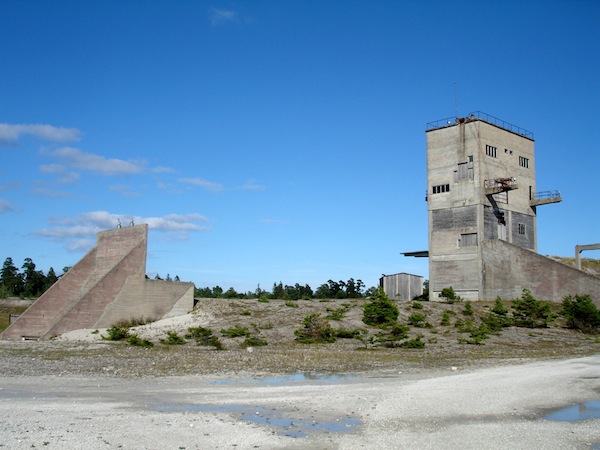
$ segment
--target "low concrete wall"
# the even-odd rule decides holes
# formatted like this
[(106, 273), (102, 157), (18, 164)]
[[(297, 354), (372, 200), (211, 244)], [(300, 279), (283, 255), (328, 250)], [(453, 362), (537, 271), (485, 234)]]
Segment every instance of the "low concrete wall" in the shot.
[(589, 294), (596, 305), (600, 307), (600, 278), (591, 275), (551, 259), (501, 240), (482, 241), (483, 249), (483, 282), (484, 290), (481, 297), (487, 300), (493, 300), (498, 296), (504, 299), (519, 298), (522, 294), (523, 289), (528, 289), (534, 297), (540, 300), (559, 302), (568, 295), (573, 295)]

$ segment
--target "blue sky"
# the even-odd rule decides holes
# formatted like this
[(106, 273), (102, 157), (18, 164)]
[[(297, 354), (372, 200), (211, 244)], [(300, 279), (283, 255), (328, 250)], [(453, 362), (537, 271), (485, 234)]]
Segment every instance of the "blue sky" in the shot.
[(361, 279), (371, 287), (383, 273), (408, 272), (427, 276), (427, 259), (404, 258), (399, 252), (427, 249), (425, 131), (426, 122), (480, 110), (534, 132), (538, 190), (560, 189), (564, 202), (538, 208), (538, 250), (540, 254), (574, 256), (574, 245), (600, 242), (598, 173), (600, 168), (600, 5), (597, 1), (414, 2), (404, 1), (19, 1), (0, 1), (0, 258), (11, 257), (19, 267), (28, 256), (43, 270), (73, 265), (94, 245), (96, 232), (114, 227), (118, 221), (150, 224), (147, 273), (176, 276), (200, 286), (233, 287), (239, 291), (271, 288), (274, 282), (309, 284), (314, 288), (330, 279)]

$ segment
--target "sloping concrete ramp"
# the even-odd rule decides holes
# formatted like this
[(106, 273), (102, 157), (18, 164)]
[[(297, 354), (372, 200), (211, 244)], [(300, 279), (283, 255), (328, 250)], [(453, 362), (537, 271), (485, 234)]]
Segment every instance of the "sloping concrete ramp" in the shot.
[(72, 330), (87, 328), (106, 328), (119, 321), (143, 318), (155, 320), (188, 313), (193, 307), (194, 283), (145, 279), (146, 265), (148, 226), (144, 224), (99, 232), (97, 236), (97, 245), (24, 312), (17, 320), (0, 335), (1, 339), (15, 340), (28, 339), (47, 339)]

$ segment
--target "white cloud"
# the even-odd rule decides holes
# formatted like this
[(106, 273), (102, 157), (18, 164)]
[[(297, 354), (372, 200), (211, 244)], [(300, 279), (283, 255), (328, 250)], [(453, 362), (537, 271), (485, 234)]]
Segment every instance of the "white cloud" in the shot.
[(8, 212), (9, 211), (13, 211), (14, 209), (11, 204), (7, 201), (6, 200), (0, 199), (0, 213)]
[(215, 8), (212, 8), (209, 13), (210, 17), (210, 21), (212, 26), (216, 26), (220, 25), (224, 23), (233, 22), (238, 22), (238, 15), (235, 11)]
[(208, 181), (201, 178), (179, 178), (177, 181), (180, 183), (192, 185), (201, 187), (215, 192), (223, 190), (223, 185), (221, 184)]
[(111, 159), (98, 155), (90, 153), (86, 153), (76, 148), (69, 147), (65, 147), (54, 151), (44, 151), (45, 154), (60, 159), (64, 164), (78, 169), (85, 170), (109, 176), (116, 175), (126, 175), (140, 173), (143, 169), (143, 163), (138, 161), (127, 161), (119, 159)]
[(80, 214), (75, 217), (51, 218), (48, 223), (53, 226), (32, 232), (34, 235), (47, 238), (64, 243), (66, 249), (70, 251), (89, 250), (89, 242), (95, 242), (95, 234), (104, 230), (116, 228), (120, 222), (124, 228), (132, 222), (137, 225), (147, 223), (150, 230), (155, 230), (166, 234), (168, 238), (183, 240), (188, 239), (191, 232), (201, 232), (208, 231), (208, 227), (198, 224), (208, 222), (206, 217), (196, 213), (184, 214), (171, 214), (160, 217), (143, 217), (124, 214), (116, 214), (105, 211), (93, 211)]
[(25, 135), (33, 136), (45, 141), (56, 142), (71, 142), (78, 141), (81, 136), (81, 132), (74, 128), (57, 127), (44, 124), (10, 124), (2, 123), (0, 126), (0, 144), (16, 145), (21, 137)]

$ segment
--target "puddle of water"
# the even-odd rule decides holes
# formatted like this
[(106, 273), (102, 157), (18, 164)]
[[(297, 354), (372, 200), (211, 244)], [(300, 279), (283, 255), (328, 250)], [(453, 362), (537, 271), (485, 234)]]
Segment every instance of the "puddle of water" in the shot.
[(544, 419), (558, 421), (580, 421), (595, 418), (600, 418), (600, 400), (598, 401), (592, 401), (581, 403), (557, 410), (544, 416)]
[(283, 377), (260, 378), (236, 379), (228, 379), (211, 381), (211, 384), (222, 384), (246, 382), (256, 382), (261, 383), (274, 384), (298, 381), (319, 381), (336, 382), (350, 379), (355, 377), (354, 375), (332, 374), (327, 375), (321, 374), (316, 374), (298, 373)]
[(290, 417), (286, 417), (287, 412), (273, 410), (269, 410), (259, 406), (231, 405), (163, 405), (154, 409), (165, 412), (174, 411), (209, 412), (217, 412), (232, 413), (238, 416), (242, 420), (249, 422), (270, 426), (277, 430), (279, 434), (295, 438), (300, 438), (305, 437), (312, 433), (346, 433), (355, 431), (360, 424), (358, 419), (350, 417), (342, 417), (332, 422), (310, 420)]

